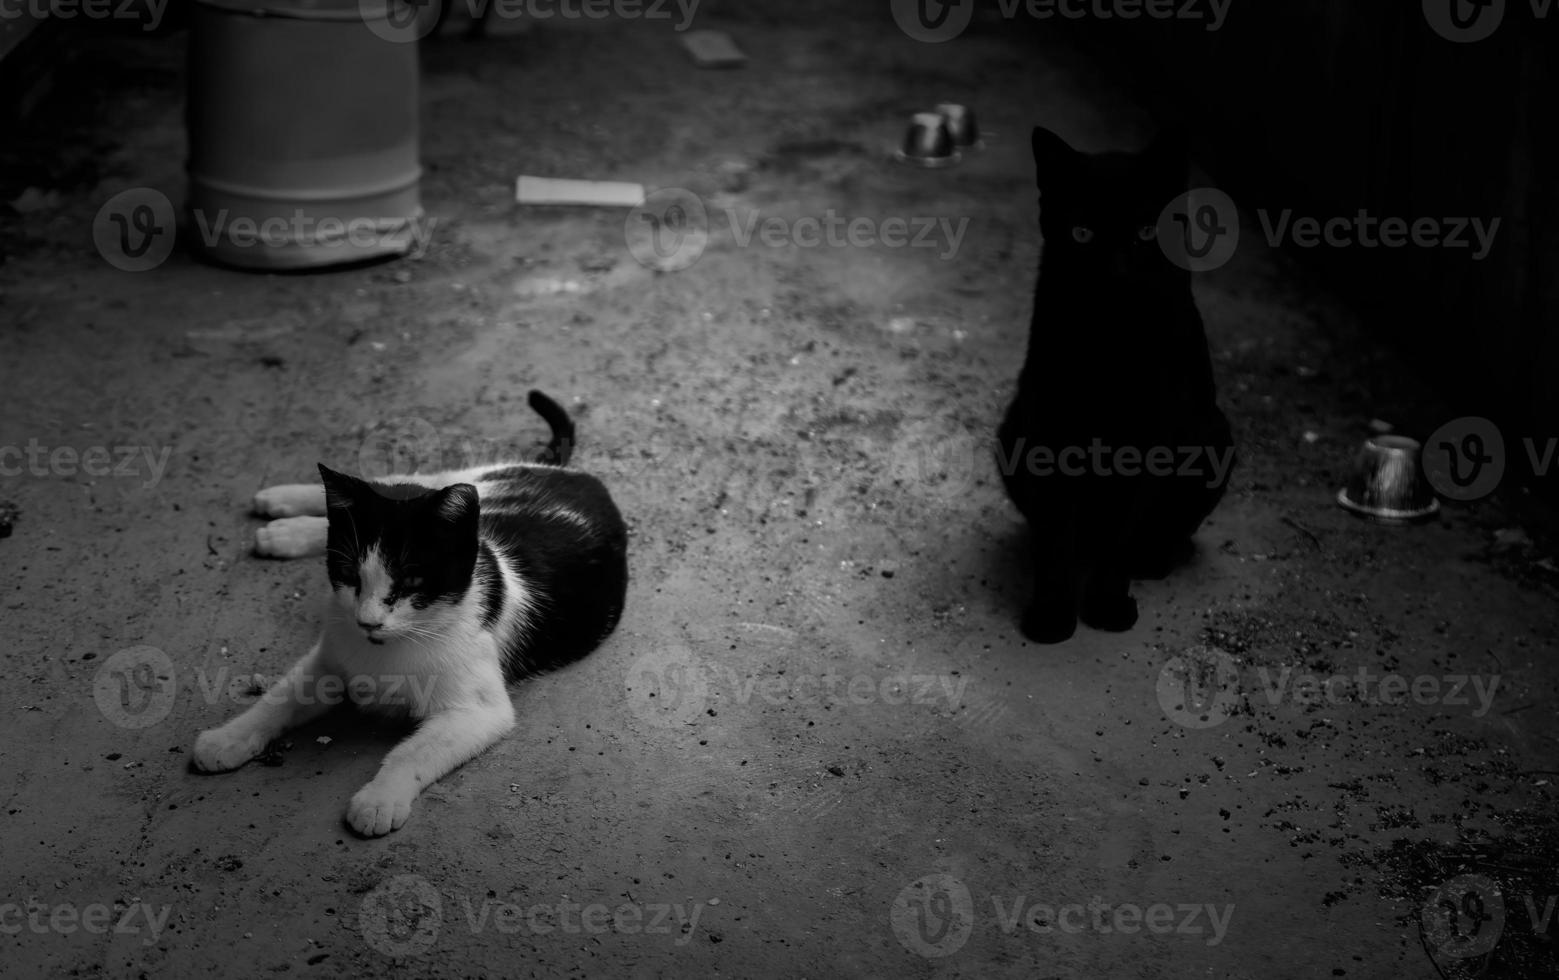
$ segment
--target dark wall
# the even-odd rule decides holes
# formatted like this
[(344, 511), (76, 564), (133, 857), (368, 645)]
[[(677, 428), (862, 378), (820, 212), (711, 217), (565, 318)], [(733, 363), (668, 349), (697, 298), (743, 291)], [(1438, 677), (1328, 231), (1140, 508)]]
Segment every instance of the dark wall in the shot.
[(1545, 21), (1535, 15), (1530, 0), (1508, 0), (1502, 24), (1485, 40), (1455, 43), (1433, 30), (1419, 0), (1234, 2), (1222, 27), (1208, 32), (1205, 21), (1143, 20), (1078, 24), (1083, 40), (1135, 75), (1137, 91), (1161, 117), (1184, 119), (1195, 131), (1199, 158), (1239, 203), (1328, 217), (1355, 215), (1361, 207), (1373, 216), (1501, 218), (1492, 253), (1474, 262), (1465, 248), (1303, 249), (1361, 300), (1374, 328), (1432, 360), (1453, 405), (1494, 415), (1528, 431), (1559, 435), (1559, 55), (1559, 1)]

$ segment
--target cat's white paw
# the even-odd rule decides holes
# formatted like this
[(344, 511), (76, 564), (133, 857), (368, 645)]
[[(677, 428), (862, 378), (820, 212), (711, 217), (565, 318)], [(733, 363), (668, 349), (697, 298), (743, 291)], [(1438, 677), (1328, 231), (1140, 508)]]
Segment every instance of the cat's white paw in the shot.
[(259, 491), (253, 497), (253, 512), (259, 516), (269, 518), (285, 518), (301, 516), (319, 516), (325, 514), (325, 499), (323, 486), (319, 484), (276, 485)]
[(408, 819), (418, 792), (415, 783), (381, 778), (374, 780), (360, 789), (350, 801), (346, 815), (347, 823), (359, 834), (366, 837), (382, 836), (400, 828)]
[(257, 529), (255, 534), (254, 553), (261, 557), (284, 559), (298, 558), (323, 553), (328, 542), (328, 519), (323, 517), (300, 516), (277, 519)]
[(265, 748), (266, 740), (254, 734), (238, 729), (225, 727), (202, 732), (197, 738), (193, 750), (194, 767), (203, 772), (212, 773), (226, 772), (240, 767), (258, 755)]

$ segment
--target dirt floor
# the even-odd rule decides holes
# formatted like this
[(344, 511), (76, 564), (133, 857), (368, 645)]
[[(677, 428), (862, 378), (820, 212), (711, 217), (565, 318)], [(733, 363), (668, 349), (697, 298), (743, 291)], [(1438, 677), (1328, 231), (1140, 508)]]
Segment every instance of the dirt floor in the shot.
[[(419, 258), (309, 275), (260, 275), (207, 266), (180, 249), (151, 272), (119, 272), (92, 248), (93, 215), (114, 193), (141, 186), (183, 197), (182, 37), (100, 39), (10, 164), (35, 166), (37, 193), (0, 215), (0, 447), (136, 450), (116, 475), (91, 477), (59, 459), (0, 481), (15, 520), (0, 544), (5, 683), (0, 689), (0, 974), (7, 976), (783, 976), (1261, 978), (1555, 976), (1556, 580), (1540, 512), (1514, 489), (1406, 529), (1363, 523), (1332, 501), (1372, 418), (1421, 436), (1444, 420), (1430, 389), (1397, 369), (1346, 308), (1250, 233), (1232, 263), (1195, 281), (1242, 461), (1190, 567), (1137, 587), (1138, 627), (1037, 648), (1015, 630), (1027, 583), (1022, 522), (1004, 497), (986, 446), (1021, 359), (1039, 243), (1027, 128), (1044, 121), (1089, 150), (1138, 145), (1153, 127), (1088, 61), (1033, 32), (987, 29), (931, 50), (895, 32), (883, 6), (769, 5), (706, 7), (696, 25), (728, 30), (752, 56), (745, 69), (696, 70), (668, 24), (555, 22), (485, 40), (425, 43), (423, 195), (435, 236)], [(536, 451), (545, 429), (523, 401), (536, 386), (566, 402), (580, 425), (578, 464), (605, 478), (632, 525), (630, 602), (618, 633), (577, 666), (516, 686), (517, 731), (427, 792), (399, 833), (362, 841), (342, 825), (343, 808), (397, 737), (340, 714), (294, 734), (261, 763), (215, 778), (187, 771), (192, 738), (242, 707), (252, 674), (276, 675), (312, 642), (325, 580), (321, 564), (251, 558), (253, 490), (331, 466), (456, 465)], [(521, 209), (511, 202), (518, 173), (629, 180), (696, 192), (711, 214), (708, 247), (685, 271), (652, 273), (628, 252), (623, 210)], [(737, 234), (748, 216), (821, 217), (969, 219), (958, 248), (770, 246)], [(887, 158), (907, 115), (949, 98), (977, 109), (989, 144), (949, 171), (912, 170)]]

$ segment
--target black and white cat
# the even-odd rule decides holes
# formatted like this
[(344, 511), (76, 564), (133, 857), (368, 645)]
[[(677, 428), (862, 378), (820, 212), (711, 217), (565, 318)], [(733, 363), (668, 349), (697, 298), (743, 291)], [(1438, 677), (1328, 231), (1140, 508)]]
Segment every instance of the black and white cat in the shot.
[(604, 484), (590, 475), (564, 468), (571, 454), (575, 429), (564, 409), (534, 390), (528, 402), (551, 425), (552, 441), (537, 463), (497, 464), (453, 472), (391, 476), (371, 483), (321, 467), (322, 484), (276, 486), (255, 495), (255, 512), (275, 519), (256, 532), (256, 554), (280, 559), (324, 554), (332, 591), (322, 632), (312, 649), (253, 706), (218, 728), (201, 733), (194, 746), (194, 766), (204, 772), (232, 771), (260, 754), (270, 741), (347, 700), (366, 710), (416, 721), (418, 728), (387, 755), (376, 777), (352, 797), (345, 819), (360, 835), (379, 836), (403, 826), (420, 791), (497, 742), (515, 723), (506, 685), (524, 675), (564, 664), (591, 651), (615, 628), (622, 610), (627, 582), (625, 525)]
[(1190, 538), (1222, 498), (1235, 457), (1230, 425), (1217, 404), (1206, 333), (1193, 298), (1189, 271), (1171, 262), (1158, 242), (1160, 215), (1188, 186), (1188, 155), (1179, 134), (1164, 135), (1141, 153), (1081, 154), (1045, 128), (1035, 128), (1031, 140), (1041, 198), (1040, 225), (1043, 241), (1027, 352), (1014, 398), (997, 432), (999, 463), (1007, 492), (1030, 523), (1035, 581), (1021, 629), (1032, 640), (1051, 644), (1071, 637), (1079, 619), (1098, 630), (1123, 631), (1135, 624), (1138, 614), (1129, 579), (1162, 576), (1191, 550)]

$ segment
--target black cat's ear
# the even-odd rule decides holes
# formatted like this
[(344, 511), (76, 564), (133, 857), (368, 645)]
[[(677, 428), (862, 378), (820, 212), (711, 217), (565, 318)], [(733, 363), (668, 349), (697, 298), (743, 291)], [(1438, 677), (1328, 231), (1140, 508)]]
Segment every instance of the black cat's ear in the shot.
[(474, 525), (479, 515), (480, 504), (476, 488), (472, 484), (462, 483), (449, 486), (435, 492), (431, 502), (435, 513), (440, 520), (452, 525), (467, 523)]
[(1031, 133), (1031, 144), (1036, 170), (1036, 184), (1042, 190), (1060, 174), (1064, 173), (1076, 159), (1078, 153), (1055, 133), (1043, 127), (1036, 126)]
[(327, 510), (337, 510), (351, 507), (362, 491), (364, 485), (361, 481), (332, 470), (321, 463), (318, 467), (325, 489)]

